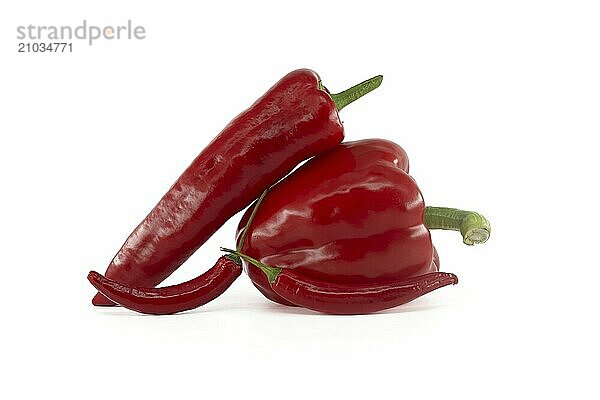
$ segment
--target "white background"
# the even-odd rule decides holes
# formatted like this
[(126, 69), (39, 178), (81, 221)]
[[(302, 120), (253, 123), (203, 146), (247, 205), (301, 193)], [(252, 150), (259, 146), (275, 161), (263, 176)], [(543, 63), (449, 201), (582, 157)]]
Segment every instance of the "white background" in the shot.
[[(540, 398), (552, 394), (576, 399), (597, 397), (598, 246), (597, 137), (600, 132), (600, 14), (596, 2), (558, 1), (288, 2), (155, 2), (122, 0), (97, 2), (66, 1), (2, 2), (0, 13), (0, 135), (2, 279), (2, 386), (3, 398), (126, 398), (221, 398), (225, 396), (279, 398)], [(243, 275), (222, 297), (200, 309), (174, 316), (150, 317), (119, 309), (97, 309), (89, 304), (94, 291), (85, 278), (89, 268), (103, 271), (126, 237), (201, 149), (234, 117), (287, 72), (300, 67), (313, 68), (334, 93), (379, 73), (385, 76), (382, 88), (341, 111), (348, 140), (379, 136), (399, 142), (409, 153), (412, 172), (429, 204), (479, 210), (491, 219), (494, 233), (487, 244), (472, 248), (463, 246), (457, 233), (433, 232), (444, 270), (457, 273), (461, 282), (394, 310), (366, 316), (336, 317), (285, 308), (266, 301)], [(84, 18), (96, 25), (143, 24), (148, 37), (141, 41), (98, 41), (92, 46), (76, 40), (71, 54), (17, 54), (17, 25), (80, 25)], [(232, 246), (238, 214), (165, 283), (181, 282), (206, 270), (219, 254), (219, 245)]]

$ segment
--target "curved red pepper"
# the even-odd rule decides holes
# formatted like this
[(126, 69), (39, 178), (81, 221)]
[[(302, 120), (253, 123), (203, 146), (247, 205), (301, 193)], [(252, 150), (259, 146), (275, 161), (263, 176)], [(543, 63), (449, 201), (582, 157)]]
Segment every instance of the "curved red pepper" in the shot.
[(101, 293), (112, 301), (124, 307), (141, 313), (152, 314), (171, 314), (196, 308), (209, 302), (223, 293), (239, 276), (242, 270), (240, 261), (231, 256), (222, 256), (217, 261), (215, 265), (204, 274), (187, 282), (172, 286), (157, 288), (133, 288), (106, 278), (92, 270), (88, 275), (88, 280)]
[[(320, 293), (327, 299), (318, 307), (312, 308), (331, 313), (364, 313), (369, 309), (378, 310), (404, 302), (408, 298), (400, 294), (404, 285), (412, 279), (428, 279), (432, 276), (446, 277), (450, 275), (428, 275), (438, 271), (438, 262), (429, 231), (424, 222), (425, 208), (422, 196), (414, 180), (408, 174), (408, 159), (402, 147), (385, 140), (372, 139), (342, 144), (327, 152), (317, 156), (269, 190), (256, 212), (252, 223), (248, 225), (249, 212), (242, 218), (238, 232), (247, 227), (238, 255), (250, 257), (265, 266), (280, 269), (283, 283), (268, 278), (260, 267), (252, 263), (244, 262), (246, 271), (253, 282), (266, 297), (281, 304), (306, 306), (314, 301), (315, 293)], [(446, 209), (434, 208), (437, 212), (429, 222), (437, 228), (456, 229), (455, 223), (472, 219), (475, 214), (456, 210), (456, 221), (444, 220)], [(474, 242), (486, 241), (482, 232), (489, 234), (489, 222), (484, 220), (466, 224), (462, 235)], [(371, 298), (372, 288), (385, 288), (397, 295), (378, 298)], [(455, 282), (451, 280), (440, 281), (440, 286)], [(298, 296), (290, 294), (298, 289)], [(307, 288), (316, 290), (312, 295)]]
[(348, 285), (328, 283), (298, 274), (289, 269), (284, 269), (271, 284), (271, 288), (280, 296), (293, 304), (316, 311), (331, 314), (363, 314), (375, 312), (405, 304), (441, 287), (458, 283), (458, 278), (453, 273), (435, 272), (401, 281), (394, 281), (383, 284)]
[(397, 281), (392, 280), (385, 283), (340, 284), (304, 275), (291, 268), (280, 268), (269, 266), (240, 252), (223, 248), (223, 250), (238, 256), (263, 272), (273, 292), (294, 306), (298, 306), (329, 314), (362, 314), (375, 312), (405, 304), (441, 287), (458, 283), (458, 279), (455, 274), (440, 272), (434, 272)]
[[(159, 202), (131, 234), (108, 266), (106, 277), (130, 286), (154, 287), (170, 275), (224, 223), (233, 215), (244, 208), (264, 190), (287, 174), (300, 162), (335, 146), (343, 139), (343, 128), (337, 112), (345, 105), (379, 86), (382, 78), (378, 76), (337, 95), (330, 95), (321, 84), (318, 75), (312, 71), (304, 69), (291, 72), (274, 85), (266, 94), (228, 124), (224, 129), (198, 156), (183, 173)], [(96, 305), (114, 305), (99, 292), (92, 301)]]

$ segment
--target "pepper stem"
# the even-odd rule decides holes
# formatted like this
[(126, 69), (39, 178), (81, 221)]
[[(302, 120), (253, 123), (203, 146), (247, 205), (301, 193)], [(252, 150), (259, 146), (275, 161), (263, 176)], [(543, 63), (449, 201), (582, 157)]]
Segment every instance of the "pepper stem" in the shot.
[(263, 191), (261, 195), (256, 202), (252, 212), (250, 216), (238, 241), (236, 248), (237, 251), (241, 251), (244, 241), (250, 226), (257, 212), (259, 206), (266, 195), (269, 189), (267, 189)]
[(259, 268), (267, 277), (269, 283), (273, 283), (279, 274), (282, 270), (281, 268), (275, 267), (270, 266), (259, 261), (238, 251), (226, 248), (221, 248), (221, 252), (222, 251), (235, 255), (243, 259)]
[(480, 244), (487, 241), (491, 232), (491, 226), (488, 220), (482, 215), (476, 212), (462, 210), (458, 209), (441, 207), (428, 207), (425, 208), (424, 222), (428, 229), (442, 229), (447, 230), (460, 231), (463, 238), (463, 242), (468, 245)]
[(241, 259), (238, 255), (229, 253), (231, 254), (227, 254), (226, 257), (231, 260), (239, 266), (243, 265), (242, 264)]
[[(358, 84), (348, 89), (336, 94), (330, 94), (331, 97), (338, 111), (339, 111), (349, 104), (377, 88), (381, 85), (383, 78), (381, 74)], [(320, 89), (327, 91), (329, 93), (325, 87), (319, 82)]]

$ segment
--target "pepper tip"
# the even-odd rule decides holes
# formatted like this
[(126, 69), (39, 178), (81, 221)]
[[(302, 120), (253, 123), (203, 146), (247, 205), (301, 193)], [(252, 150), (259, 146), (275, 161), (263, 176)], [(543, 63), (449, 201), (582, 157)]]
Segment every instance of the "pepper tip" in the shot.
[(97, 281), (101, 276), (102, 275), (97, 272), (92, 270), (88, 273), (87, 277), (88, 281), (93, 282), (93, 281)]
[[(115, 306), (115, 303), (109, 299), (104, 295), (99, 292), (92, 298), (92, 305), (97, 306), (104, 307)], [(88, 281), (97, 289), (99, 288), (98, 283), (103, 277), (103, 275), (95, 271), (90, 271), (87, 276)]]
[(459, 282), (457, 275), (456, 275), (452, 273), (448, 273), (448, 277), (452, 285), (454, 285), (458, 284), (458, 280)]

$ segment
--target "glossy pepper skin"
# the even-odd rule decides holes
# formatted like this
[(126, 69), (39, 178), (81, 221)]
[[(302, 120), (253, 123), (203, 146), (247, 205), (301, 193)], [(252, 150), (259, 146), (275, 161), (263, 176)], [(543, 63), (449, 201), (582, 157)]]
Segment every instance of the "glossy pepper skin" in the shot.
[(113, 302), (131, 310), (147, 314), (163, 315), (176, 313), (197, 308), (215, 299), (228, 289), (233, 282), (240, 276), (242, 270), (240, 260), (232, 256), (221, 256), (213, 267), (203, 274), (189, 281), (172, 286), (157, 288), (135, 288), (124, 285), (106, 278), (92, 270), (88, 275), (88, 279), (92, 285)]
[(262, 270), (267, 278), (271, 290), (290, 304), (329, 314), (350, 315), (371, 313), (402, 305), (441, 287), (457, 283), (458, 279), (454, 274), (441, 272), (434, 272), (400, 280), (391, 280), (385, 283), (336, 283), (304, 275), (291, 268), (280, 268), (267, 265), (247, 255), (231, 249), (221, 249), (239, 257)]
[[(241, 252), (267, 265), (293, 271), (293, 276), (345, 288), (346, 293), (354, 288), (383, 285), (437, 272), (439, 262), (428, 230), (424, 223), (424, 200), (415, 182), (408, 174), (408, 157), (402, 148), (393, 142), (379, 139), (371, 139), (341, 144), (333, 149), (314, 158), (269, 190), (257, 211), (241, 246)], [(267, 298), (283, 304), (307, 306), (288, 296), (284, 297), (274, 291), (265, 274), (257, 266), (244, 261), (245, 270), (255, 285)], [(355, 308), (340, 305), (337, 309), (341, 313), (354, 313), (371, 312), (360, 305)], [(238, 236), (248, 222), (249, 210), (240, 222)], [(337, 294), (340, 304), (344, 304), (343, 295)], [(324, 312), (337, 313), (332, 310), (327, 308)]]
[(363, 284), (359, 285), (335, 284), (296, 274), (294, 270), (284, 269), (271, 283), (271, 287), (279, 296), (296, 305), (316, 311), (329, 314), (348, 315), (371, 313), (391, 308), (407, 303), (441, 287), (457, 283), (458, 279), (454, 274), (441, 272), (430, 273), (416, 277), (408, 278), (401, 281), (391, 281), (384, 284)]
[[(335, 146), (343, 140), (344, 132), (334, 101), (336, 95), (330, 95), (320, 83), (320, 77), (312, 70), (302, 69), (290, 73), (280, 80), (249, 108), (231, 121), (188, 167), (159, 202), (129, 236), (108, 267), (105, 277), (129, 286), (154, 287), (170, 275), (224, 223), (233, 215), (247, 206), (267, 188), (290, 172), (298, 163)], [(96, 305), (114, 305), (99, 292), (92, 301)], [(380, 77), (374, 80), (360, 95), (374, 89), (381, 81)]]

